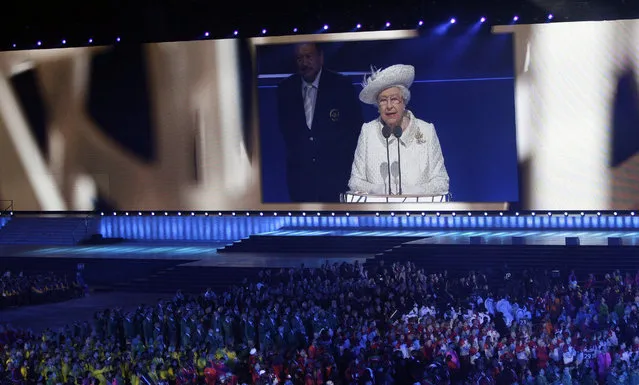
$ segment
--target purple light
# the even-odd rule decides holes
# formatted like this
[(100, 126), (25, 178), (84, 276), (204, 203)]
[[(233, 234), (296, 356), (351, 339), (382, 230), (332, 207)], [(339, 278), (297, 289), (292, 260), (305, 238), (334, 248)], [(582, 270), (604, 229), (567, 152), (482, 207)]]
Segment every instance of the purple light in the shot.
[(204, 35), (205, 37), (209, 37), (210, 33), (209, 35), (209, 32), (205, 32)]
[(237, 31), (236, 29), (233, 33), (234, 36), (237, 36), (239, 33), (238, 29)]
[(456, 23), (456, 19), (455, 18), (451, 18), (450, 21), (451, 24), (455, 24)]
[(552, 20), (554, 18), (553, 14), (549, 14), (548, 16), (548, 20)]
[(66, 45), (66, 41), (64, 38), (62, 41), (63, 46), (65, 43)]
[(118, 36), (116, 39), (116, 42), (120, 42), (121, 40), (120, 36), (119, 38)]
[(517, 22), (519, 19), (519, 17), (518, 16), (514, 16), (513, 21)]
[(40, 42), (39, 40), (37, 43), (37, 46), (41, 46), (42, 44), (41, 40)]
[(293, 31), (295, 33), (299, 32), (298, 31), (298, 28), (294, 28)]
[(11, 46), (14, 48), (16, 48), (16, 44), (15, 43)]
[(385, 24), (385, 28), (386, 26), (387, 28), (391, 26), (391, 23), (390, 22), (386, 22)]
[(93, 39), (91, 37), (88, 41), (89, 44), (93, 43)]
[(361, 29), (361, 27), (362, 27), (360, 23), (359, 22), (356, 26), (357, 29)]
[(326, 23), (323, 27), (324, 30), (328, 30), (329, 27)]
[(424, 23), (423, 20), (420, 20), (418, 23), (419, 26), (423, 26)]
[(261, 33), (262, 31), (262, 34), (266, 34), (267, 32), (267, 30), (266, 29), (262, 29)]
[(485, 16), (484, 18), (483, 16), (480, 20), (481, 23), (484, 23), (486, 20)]

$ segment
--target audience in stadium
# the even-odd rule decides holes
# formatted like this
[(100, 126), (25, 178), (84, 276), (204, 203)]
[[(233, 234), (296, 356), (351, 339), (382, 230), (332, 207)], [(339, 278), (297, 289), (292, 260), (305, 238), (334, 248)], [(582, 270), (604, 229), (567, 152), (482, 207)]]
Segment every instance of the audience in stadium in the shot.
[(66, 276), (58, 276), (52, 273), (30, 275), (26, 275), (21, 272), (16, 274), (10, 271), (6, 271), (0, 278), (0, 309), (17, 306), (31, 305), (63, 301), (81, 296), (84, 292), (81, 283), (81, 275), (79, 274), (75, 281), (69, 281)]
[(177, 293), (174, 299), (139, 307), (134, 313), (113, 309), (95, 314), (94, 325), (82, 321), (58, 331), (48, 330), (39, 335), (7, 326), (0, 330), (0, 381), (17, 384), (208, 384), (232, 383), (263, 384), (501, 384), (639, 384), (639, 338), (637, 334), (639, 295), (639, 276), (613, 271), (598, 282), (593, 275), (581, 281), (573, 274), (564, 281), (547, 273), (524, 272), (515, 278), (509, 270), (499, 279), (475, 271), (454, 279), (445, 272), (427, 273), (409, 262), (365, 268), (360, 264), (326, 264), (319, 269), (266, 270), (260, 274), (260, 282), (245, 282), (221, 294), (209, 291), (196, 298)]

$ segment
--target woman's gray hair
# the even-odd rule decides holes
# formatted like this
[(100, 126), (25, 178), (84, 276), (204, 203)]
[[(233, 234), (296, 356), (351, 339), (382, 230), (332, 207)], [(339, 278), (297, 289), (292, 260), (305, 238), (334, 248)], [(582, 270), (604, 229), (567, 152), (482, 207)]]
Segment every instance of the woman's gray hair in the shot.
[(411, 93), (409, 89), (405, 86), (400, 84), (401, 85), (393, 85), (384, 89), (380, 93), (387, 89), (392, 88), (398, 88), (400, 91), (403, 101), (405, 105), (409, 105), (408, 104), (411, 98)]

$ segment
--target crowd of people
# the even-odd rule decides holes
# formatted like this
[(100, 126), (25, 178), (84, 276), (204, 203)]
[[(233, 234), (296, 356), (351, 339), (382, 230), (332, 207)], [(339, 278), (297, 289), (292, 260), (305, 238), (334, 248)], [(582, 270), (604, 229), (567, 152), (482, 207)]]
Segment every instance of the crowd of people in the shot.
[(638, 332), (639, 276), (613, 272), (597, 279), (592, 275), (579, 281), (573, 272), (566, 280), (538, 279), (527, 271), (517, 278), (505, 273), (503, 284), (492, 287), (494, 281), (482, 273), (470, 272), (462, 277), (451, 277), (445, 272), (427, 272), (410, 262), (366, 268), (360, 263), (326, 264), (317, 269), (302, 268), (262, 271), (257, 282), (245, 282), (219, 294), (210, 290), (196, 297), (177, 293), (173, 299), (142, 306), (131, 312), (113, 309), (98, 313), (93, 321), (78, 322), (58, 331), (48, 330), (38, 335), (8, 326), (0, 329), (0, 382), (12, 384), (224, 384), (362, 384), (639, 384), (639, 341)]
[(12, 307), (57, 302), (79, 297), (84, 295), (84, 288), (78, 278), (70, 280), (66, 275), (61, 276), (53, 273), (27, 275), (22, 272), (14, 273), (10, 271), (6, 271), (0, 278), (0, 309)]

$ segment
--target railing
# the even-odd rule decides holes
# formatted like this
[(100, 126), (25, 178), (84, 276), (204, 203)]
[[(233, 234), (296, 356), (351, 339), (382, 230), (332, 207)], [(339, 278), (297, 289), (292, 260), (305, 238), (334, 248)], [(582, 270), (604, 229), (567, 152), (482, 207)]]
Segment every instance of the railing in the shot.
[(89, 234), (89, 230), (93, 222), (94, 218), (93, 214), (88, 214), (90, 215), (85, 216), (82, 222), (73, 230), (72, 235), (73, 243), (76, 244), (81, 241), (87, 238)]
[(12, 200), (0, 200), (0, 216), (7, 215), (11, 214), (14, 210), (14, 201)]

